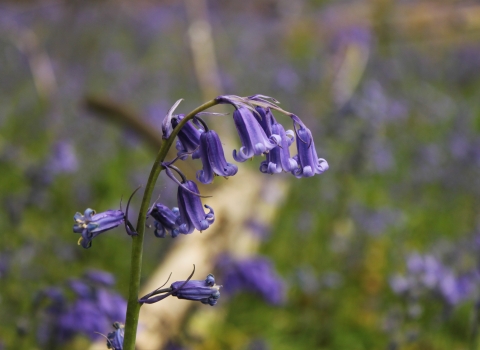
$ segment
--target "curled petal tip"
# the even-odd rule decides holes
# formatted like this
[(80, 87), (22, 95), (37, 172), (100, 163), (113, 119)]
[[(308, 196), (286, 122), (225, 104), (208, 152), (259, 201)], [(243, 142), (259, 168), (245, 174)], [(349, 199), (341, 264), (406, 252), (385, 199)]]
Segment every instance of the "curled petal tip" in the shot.
[(173, 131), (172, 122), (173, 113), (178, 106), (183, 100), (184, 99), (180, 99), (175, 102), (175, 103), (170, 109), (164, 119), (162, 123), (162, 136), (165, 140), (166, 139), (171, 135), (172, 131)]

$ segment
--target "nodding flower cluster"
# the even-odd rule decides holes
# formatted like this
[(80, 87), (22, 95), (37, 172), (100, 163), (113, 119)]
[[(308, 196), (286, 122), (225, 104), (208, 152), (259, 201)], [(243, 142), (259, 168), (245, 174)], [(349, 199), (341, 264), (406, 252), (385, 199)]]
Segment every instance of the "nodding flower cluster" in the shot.
[[(234, 106), (233, 119), (242, 145), (239, 150), (233, 150), (233, 159), (238, 162), (243, 162), (255, 156), (265, 155), (265, 160), (260, 163), (260, 172), (268, 174), (290, 172), (298, 178), (309, 177), (322, 173), (329, 168), (326, 160), (317, 156), (311, 132), (297, 116), (278, 107), (278, 100), (262, 95), (256, 95), (245, 98), (232, 95), (217, 97), (218, 102)], [(155, 203), (148, 212), (155, 220), (155, 236), (162, 238), (168, 233), (173, 237), (183, 234), (191, 234), (195, 229), (202, 231), (208, 228), (214, 221), (214, 210), (208, 206), (209, 211), (206, 215), (202, 206), (198, 189), (195, 183), (187, 179), (172, 163), (179, 159), (186, 160), (190, 154), (192, 159), (201, 159), (202, 169), (197, 171), (196, 179), (203, 184), (210, 184), (216, 176), (228, 177), (237, 174), (238, 166), (226, 161), (222, 144), (218, 135), (214, 130), (210, 130), (203, 120), (197, 115), (193, 120), (186, 122), (178, 133), (176, 147), (178, 151), (177, 157), (174, 161), (162, 164), (168, 176), (178, 184), (178, 207), (168, 208), (165, 204)], [(185, 115), (173, 115), (174, 108), (178, 106), (179, 100), (167, 115), (163, 123), (164, 138), (168, 138), (173, 130), (183, 119)], [(274, 117), (272, 109), (288, 115), (292, 119), (294, 130), (286, 130)], [(289, 148), (296, 139), (297, 155), (291, 157)], [(171, 169), (183, 177), (181, 182), (174, 177)]]
[[(203, 184), (210, 184), (216, 176), (228, 177), (237, 174), (238, 166), (226, 161), (222, 144), (218, 135), (214, 130), (210, 130), (201, 116), (205, 114), (219, 114), (202, 112), (185, 121), (185, 115), (173, 115), (174, 111), (182, 100), (178, 100), (168, 112), (162, 123), (162, 139), (170, 140), (172, 134), (177, 136), (177, 157), (171, 161), (161, 163), (162, 168), (166, 173), (178, 186), (177, 198), (178, 206), (171, 209), (162, 203), (154, 203), (149, 209), (146, 215), (155, 218), (155, 236), (161, 238), (169, 234), (172, 238), (182, 234), (190, 234), (195, 230), (202, 231), (208, 229), (215, 221), (214, 210), (207, 205), (203, 206), (197, 184), (186, 177), (174, 164), (177, 160), (200, 159), (203, 168), (196, 173), (196, 179)], [(292, 174), (298, 178), (309, 177), (322, 173), (329, 168), (326, 160), (317, 156), (311, 132), (297, 116), (280, 108), (276, 99), (262, 95), (243, 97), (232, 95), (225, 95), (215, 98), (215, 104), (229, 104), (234, 107), (233, 120), (241, 142), (241, 147), (233, 152), (233, 159), (238, 162), (243, 162), (255, 156), (265, 155), (265, 160), (260, 163), (260, 172), (268, 174), (286, 172)], [(74, 217), (75, 223), (72, 231), (82, 234), (78, 244), (85, 248), (90, 248), (93, 238), (124, 223), (127, 234), (138, 235), (128, 219), (128, 209), (133, 193), (128, 202), (126, 212), (119, 210), (109, 210), (97, 214), (93, 209), (87, 209), (84, 214), (77, 213)], [(208, 275), (205, 281), (192, 281), (176, 282), (166, 289), (158, 289), (139, 300), (140, 303), (151, 303), (161, 300), (170, 295), (183, 299), (196, 300), (206, 304), (215, 305), (220, 294), (212, 275)], [(291, 118), (294, 130), (286, 130), (275, 118), (272, 111), (280, 112)], [(292, 157), (288, 148), (296, 141), (297, 154)], [(121, 333), (119, 326), (109, 343), (114, 348), (114, 335)], [(173, 174), (177, 173), (181, 181)]]
[[(260, 163), (260, 172), (268, 174), (288, 172), (299, 178), (308, 177), (323, 173), (329, 168), (326, 160), (317, 156), (312, 134), (299, 117), (280, 108), (277, 100), (267, 96), (255, 95), (248, 97), (241, 97), (233, 95), (218, 96), (216, 102), (223, 104), (229, 104), (234, 107), (233, 118), (242, 146), (237, 150), (233, 150), (233, 159), (238, 162), (244, 162), (254, 156), (265, 155), (265, 160)], [(186, 160), (190, 155), (192, 159), (201, 159), (202, 169), (197, 171), (196, 179), (203, 184), (210, 184), (216, 176), (228, 177), (237, 174), (238, 166), (226, 161), (222, 144), (218, 135), (214, 130), (210, 130), (200, 116), (207, 113), (200, 113), (192, 119), (186, 122), (178, 132), (176, 146), (178, 151), (177, 156), (173, 161), (161, 163), (167, 174), (178, 186), (177, 198), (178, 206), (171, 209), (164, 204), (154, 203), (147, 213), (155, 219), (155, 237), (164, 238), (168, 232), (172, 238), (182, 234), (190, 234), (195, 230), (204, 231), (215, 221), (214, 210), (207, 205), (208, 213), (204, 211), (196, 183), (187, 179), (173, 163), (178, 160)], [(121, 210), (109, 210), (96, 214), (94, 210), (88, 208), (83, 215), (78, 212), (74, 217), (75, 223), (73, 231), (82, 235), (78, 243), (85, 248), (90, 248), (93, 238), (124, 223), (128, 234), (136, 234), (125, 213)], [(162, 124), (163, 138), (168, 139), (174, 130), (184, 120), (184, 115), (173, 115), (174, 110), (182, 100), (178, 100), (169, 111)], [(293, 122), (293, 130), (286, 130), (274, 117), (272, 110), (288, 115)], [(296, 141), (297, 154), (291, 157), (289, 147)], [(174, 176), (172, 170), (179, 174), (181, 182)]]

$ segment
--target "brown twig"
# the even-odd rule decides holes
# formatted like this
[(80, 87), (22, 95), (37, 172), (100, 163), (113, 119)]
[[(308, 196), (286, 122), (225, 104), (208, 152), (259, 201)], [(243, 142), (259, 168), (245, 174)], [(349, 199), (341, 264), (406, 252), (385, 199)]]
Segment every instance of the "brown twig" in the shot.
[(86, 96), (84, 100), (84, 104), (87, 109), (102, 117), (106, 118), (107, 120), (119, 123), (131, 130), (148, 143), (154, 150), (158, 150), (162, 143), (161, 133), (155, 127), (144, 121), (142, 117), (126, 106), (120, 104), (106, 97)]

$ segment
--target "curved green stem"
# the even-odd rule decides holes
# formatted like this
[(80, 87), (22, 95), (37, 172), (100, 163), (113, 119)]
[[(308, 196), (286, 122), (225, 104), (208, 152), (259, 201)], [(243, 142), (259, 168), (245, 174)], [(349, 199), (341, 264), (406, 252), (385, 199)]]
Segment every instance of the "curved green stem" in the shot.
[(125, 329), (124, 345), (123, 350), (134, 350), (140, 309), (141, 304), (138, 302), (141, 274), (144, 235), (145, 231), (146, 217), (154, 188), (158, 177), (163, 168), (162, 163), (164, 161), (168, 151), (172, 145), (175, 138), (182, 127), (197, 114), (219, 103), (214, 99), (203, 104), (192, 111), (184, 117), (173, 131), (169, 138), (163, 141), (151, 170), (145, 189), (140, 209), (136, 228), (138, 235), (132, 237), (131, 264), (128, 302)]

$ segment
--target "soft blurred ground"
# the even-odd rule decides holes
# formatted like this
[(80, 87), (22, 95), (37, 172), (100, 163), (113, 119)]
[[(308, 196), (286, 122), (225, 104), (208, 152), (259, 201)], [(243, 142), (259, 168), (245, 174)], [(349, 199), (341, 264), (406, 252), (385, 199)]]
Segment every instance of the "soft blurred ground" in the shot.
[[(189, 349), (471, 349), (472, 321), (478, 296), (475, 288), (458, 303), (446, 303), (440, 284), (425, 293), (407, 297), (395, 293), (390, 284), (393, 276), (407, 274), (406, 259), (415, 252), (436, 257), (449, 270), (477, 285), (479, 170), (480, 7), (477, 3), (438, 1), (263, 1), (211, 2), (138, 1), (133, 5), (125, 1), (26, 1), (0, 4), (0, 324), (0, 341), (8, 349), (35, 349), (37, 320), (32, 301), (38, 290), (79, 276), (89, 267), (113, 272), (117, 280), (116, 290), (126, 297), (130, 252), (129, 239), (120, 229), (100, 236), (88, 251), (76, 246), (77, 236), (71, 232), (73, 214), (90, 206), (99, 211), (118, 207), (121, 198), (146, 181), (155, 150), (129, 129), (85, 110), (83, 103), (84, 96), (106, 96), (128, 107), (158, 129), (167, 110), (179, 98), (185, 99), (179, 109), (183, 113), (217, 94), (251, 95), (259, 92), (280, 99), (282, 107), (299, 115), (312, 130), (319, 155), (327, 159), (331, 168), (319, 177), (298, 180), (289, 175), (279, 175), (290, 190), (258, 252), (271, 258), (288, 285), (287, 303), (273, 307), (256, 295), (245, 293), (223, 298), (215, 308), (197, 304), (173, 333), (172, 342)], [(170, 238), (158, 239), (151, 233), (147, 238), (143, 275), (146, 283), (171, 247)], [(225, 145), (238, 145), (229, 117), (210, 117), (210, 121), (224, 138)], [(238, 187), (268, 181), (268, 176), (256, 172), (257, 180), (241, 181), (243, 169), (256, 171), (260, 158), (241, 165), (234, 181)], [(170, 206), (175, 204), (175, 186), (162, 176), (155, 194)], [(68, 348), (85, 349), (90, 340), (80, 336)], [(199, 164), (183, 166), (192, 174)], [(224, 201), (241, 202), (241, 198), (224, 198)], [(215, 183), (228, 186), (222, 178)]]

